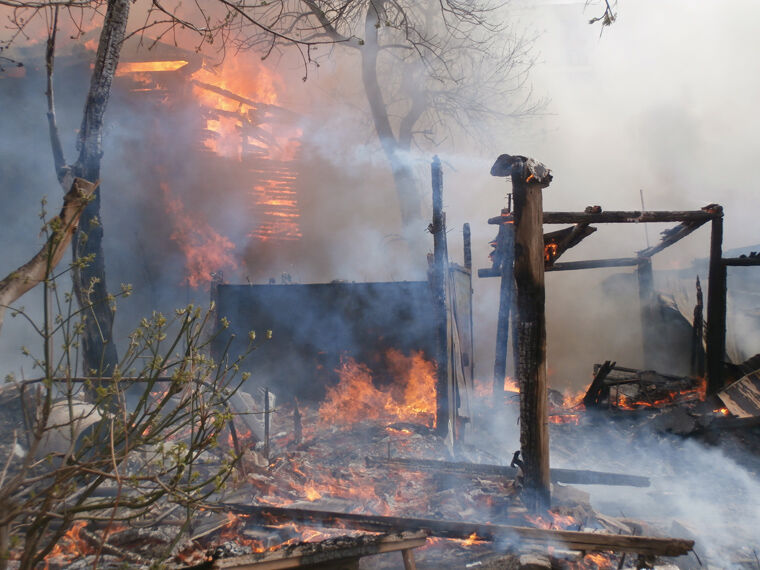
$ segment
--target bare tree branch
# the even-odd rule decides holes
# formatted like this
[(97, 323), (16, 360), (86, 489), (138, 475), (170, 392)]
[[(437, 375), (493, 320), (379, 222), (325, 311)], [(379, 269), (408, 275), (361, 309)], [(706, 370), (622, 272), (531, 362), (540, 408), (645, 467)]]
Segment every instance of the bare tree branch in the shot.
[(7, 307), (27, 292), (50, 276), (53, 269), (58, 265), (74, 235), (81, 214), (97, 186), (85, 180), (78, 178), (73, 181), (70, 191), (64, 196), (64, 202), (60, 214), (48, 223), (51, 233), (46, 243), (33, 258), (0, 281), (0, 328)]

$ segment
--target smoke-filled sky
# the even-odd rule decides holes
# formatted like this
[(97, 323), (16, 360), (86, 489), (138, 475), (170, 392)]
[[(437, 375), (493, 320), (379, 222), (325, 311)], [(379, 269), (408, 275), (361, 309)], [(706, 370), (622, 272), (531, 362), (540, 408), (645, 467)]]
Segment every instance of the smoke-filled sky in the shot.
[[(725, 249), (760, 243), (760, 229), (754, 222), (754, 195), (750, 164), (757, 153), (752, 108), (759, 96), (755, 43), (760, 6), (752, 2), (622, 1), (618, 4), (618, 20), (600, 35), (601, 26), (586, 23), (602, 10), (582, 2), (514, 2), (506, 14), (512, 26), (534, 40), (535, 63), (529, 81), (535, 100), (547, 99), (541, 114), (470, 129), (471, 137), (446, 138), (438, 148), (425, 148), (411, 157), (421, 176), (420, 188), (428, 201), (430, 159), (436, 151), (444, 161), (446, 206), (452, 259), (461, 261), (461, 225), (472, 223), (475, 268), (488, 266), (488, 244), (496, 229), (484, 222), (504, 207), (508, 185), (488, 173), (495, 156), (504, 152), (533, 156), (553, 169), (555, 180), (545, 192), (545, 210), (580, 210), (593, 203), (608, 209), (638, 209), (642, 189), (647, 209), (696, 209), (715, 201), (726, 209)], [(298, 184), (303, 241), (269, 251), (251, 246), (246, 237), (251, 222), (230, 180), (186, 191), (186, 208), (197, 214), (206, 213), (213, 229), (233, 243), (241, 265), (227, 279), (259, 282), (287, 271), (297, 281), (415, 279), (424, 276), (426, 259), (403, 254), (395, 195), (384, 155), (372, 134), (355, 58), (335, 48), (304, 84), (303, 71), (296, 59), (279, 59), (279, 104), (301, 113), (302, 143)], [(137, 285), (135, 316), (153, 307), (206, 296), (181, 287), (182, 260), (162, 214), (165, 207), (151, 171), (141, 162), (160, 148), (176, 178), (172, 196), (190, 187), (200, 167), (187, 161), (182, 150), (184, 120), (166, 108), (142, 121), (163, 132), (160, 140), (147, 140), (115, 96), (106, 118), (103, 210), (109, 283), (131, 282)], [(633, 366), (640, 364), (640, 336), (634, 288), (609, 301), (596, 284), (615, 272), (599, 270), (580, 274), (547, 275), (550, 369), (555, 385), (583, 387), (593, 363), (611, 358)], [(2, 234), (8, 271), (27, 259), (34, 249), (28, 236), (37, 235), (34, 214), (39, 196), (58, 197), (46, 140), (43, 85), (36, 82), (11, 95), (13, 119), (2, 136), (2, 171), (6, 179), (25, 180), (27, 190), (2, 189), (14, 206), (5, 210)], [(565, 258), (569, 260), (632, 254), (647, 245), (644, 227), (605, 227)], [(497, 281), (475, 279), (478, 377), (490, 377), (496, 307)], [(87, 83), (86, 78), (58, 69), (60, 118), (69, 156)], [(703, 229), (655, 259), (655, 269), (687, 268), (694, 258), (707, 256), (708, 229)], [(428, 250), (433, 242), (422, 225), (417, 234)], [(663, 227), (649, 226), (648, 239), (654, 243)]]

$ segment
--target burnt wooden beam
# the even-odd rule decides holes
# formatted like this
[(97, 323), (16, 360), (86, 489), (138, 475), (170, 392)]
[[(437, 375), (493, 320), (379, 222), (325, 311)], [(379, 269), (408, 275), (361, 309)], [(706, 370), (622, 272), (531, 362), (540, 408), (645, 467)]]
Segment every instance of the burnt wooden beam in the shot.
[(742, 256), (734, 258), (723, 258), (721, 263), (725, 266), (739, 267), (760, 266), (760, 256)]
[(556, 263), (546, 268), (546, 271), (561, 271), (604, 268), (637, 266), (639, 263), (639, 258), (635, 257), (627, 258), (616, 258), (589, 260), (569, 262), (562, 262)]
[(585, 223), (583, 224), (577, 224), (568, 228), (554, 232), (544, 234), (545, 249), (550, 244), (554, 244), (554, 251), (547, 251), (545, 256), (546, 266), (550, 266), (569, 249), (576, 246), (587, 237), (597, 231), (597, 228), (592, 227)]
[(605, 395), (605, 391), (609, 394), (609, 388), (604, 382), (609, 373), (612, 371), (616, 363), (610, 361), (606, 361), (596, 372), (594, 377), (584, 397), (583, 402), (584, 406), (587, 408), (597, 407)]
[(517, 320), (514, 333), (517, 337), (518, 355), (516, 366), (517, 381), (520, 388), (520, 435), (524, 477), (523, 502), (529, 511), (536, 513), (545, 511), (550, 505), (549, 440), (548, 421), (548, 393), (546, 363), (545, 281), (545, 256), (543, 234), (543, 190), (551, 181), (551, 175), (546, 167), (531, 159), (513, 162), (511, 174), (514, 206), (514, 279), (516, 292)]
[[(618, 211), (596, 212), (544, 212), (543, 219), (543, 224), (570, 224), (585, 223), (589, 224), (612, 223), (697, 222), (704, 222), (712, 220), (719, 216), (714, 210), (696, 210), (694, 211)], [(500, 218), (490, 218), (489, 224), (500, 224)]]
[[(411, 555), (412, 549), (422, 546), (427, 542), (427, 534), (421, 531), (415, 532), (406, 531), (385, 536), (366, 536), (329, 539), (318, 543), (314, 542), (290, 545), (274, 551), (253, 553), (248, 555), (217, 559), (207, 568), (231, 570), (274, 570), (303, 567), (336, 568), (345, 568), (341, 564), (366, 556), (399, 551)], [(404, 557), (405, 569), (414, 568), (414, 557), (408, 555)]]
[(220, 506), (237, 513), (248, 515), (249, 519), (268, 524), (280, 524), (290, 522), (301, 524), (356, 529), (377, 532), (386, 532), (408, 530), (422, 530), (433, 536), (446, 538), (467, 539), (474, 535), (483, 540), (501, 540), (539, 544), (589, 552), (609, 550), (659, 556), (679, 556), (689, 553), (694, 545), (694, 540), (641, 536), (619, 535), (563, 530), (551, 530), (520, 526), (420, 518), (391, 517), (301, 509), (227, 503)]
[(723, 365), (725, 353), (726, 331), (726, 298), (727, 294), (726, 285), (726, 267), (722, 262), (723, 216), (722, 207), (717, 205), (713, 207), (714, 216), (711, 223), (711, 235), (707, 303), (706, 358), (707, 392), (712, 395), (723, 388)]
[[(380, 466), (403, 468), (408, 470), (457, 473), (473, 476), (496, 476), (508, 478), (513, 478), (517, 475), (518, 469), (514, 467), (486, 464), (476, 464), (464, 462), (454, 462), (408, 458), (366, 457), (366, 464), (371, 467)], [(561, 469), (551, 468), (550, 473), (550, 480), (554, 483), (577, 484), (588, 484), (618, 486), (649, 487), (651, 483), (648, 477), (627, 474), (611, 473), (587, 470)]]
[[(551, 264), (547, 264), (545, 268), (545, 272), (565, 271), (591, 269), (609, 268), (616, 267), (627, 267), (638, 266), (640, 262), (640, 258), (636, 257), (628, 257), (624, 258), (614, 258), (576, 261), (570, 262), (559, 262)], [(478, 277), (482, 278), (495, 277), (501, 277), (501, 272), (496, 268), (485, 268), (478, 270)]]
[(637, 252), (639, 256), (649, 258), (679, 241), (704, 225), (710, 219), (706, 219), (701, 221), (689, 221), (683, 222), (677, 226), (661, 232), (662, 237), (660, 243)]

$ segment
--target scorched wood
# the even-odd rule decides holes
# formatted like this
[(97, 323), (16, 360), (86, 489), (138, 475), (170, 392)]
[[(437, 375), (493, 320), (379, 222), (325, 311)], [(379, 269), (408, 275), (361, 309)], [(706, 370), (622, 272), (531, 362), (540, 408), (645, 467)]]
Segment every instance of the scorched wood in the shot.
[(301, 567), (342, 568), (341, 564), (366, 556), (390, 552), (402, 551), (405, 570), (415, 570), (414, 560), (411, 550), (427, 543), (424, 531), (395, 533), (387, 536), (340, 537), (317, 543), (306, 543), (288, 546), (272, 552), (266, 552), (216, 560), (212, 567), (216, 569), (239, 570), (272, 570)]
[[(430, 471), (437, 472), (461, 473), (476, 476), (486, 476), (490, 475), (514, 478), (517, 474), (517, 468), (507, 466), (484, 464), (475, 464), (463, 462), (451, 462), (432, 460), (404, 458), (375, 458), (367, 457), (366, 462), (369, 467), (377, 466), (400, 467), (412, 470)], [(550, 473), (551, 482), (559, 482), (567, 484), (588, 484), (643, 487), (647, 487), (651, 484), (649, 478), (642, 476), (585, 470), (563, 469), (551, 468)]]
[(474, 534), (482, 540), (513, 540), (588, 552), (609, 550), (659, 556), (678, 556), (690, 553), (695, 541), (686, 539), (617, 535), (576, 531), (542, 529), (519, 526), (413, 518), (375, 516), (314, 510), (237, 504), (225, 504), (224, 507), (266, 524), (280, 524), (290, 522), (320, 526), (326, 526), (383, 532), (407, 530), (421, 530), (432, 536), (447, 538), (467, 539)]
[[(515, 246), (514, 277), (516, 291), (517, 321), (514, 333), (517, 337), (518, 355), (516, 366), (518, 384), (520, 388), (520, 420), (521, 448), (525, 478), (523, 497), (526, 508), (536, 513), (548, 509), (550, 502), (548, 400), (546, 364), (545, 288), (544, 283), (545, 255), (544, 249), (542, 191), (551, 182), (552, 176), (544, 166), (529, 159), (513, 165), (511, 174), (514, 204), (514, 242)], [(542, 178), (537, 172), (545, 174)]]

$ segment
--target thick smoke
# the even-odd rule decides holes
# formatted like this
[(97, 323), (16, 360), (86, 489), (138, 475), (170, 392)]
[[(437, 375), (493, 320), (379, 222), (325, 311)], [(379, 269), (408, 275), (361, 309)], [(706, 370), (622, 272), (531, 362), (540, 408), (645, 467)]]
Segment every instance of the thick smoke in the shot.
[[(750, 0), (709, 3), (620, 0), (618, 21), (603, 32), (585, 22), (597, 13), (584, 2), (514, 3), (511, 14), (523, 29), (535, 31), (536, 64), (530, 79), (535, 96), (551, 99), (541, 114), (492, 126), (485, 141), (474, 126), (475, 141), (454, 137), (409, 157), (419, 176), (422, 195), (428, 197), (431, 152), (439, 152), (444, 164), (444, 196), (452, 259), (461, 261), (461, 225), (471, 222), (475, 268), (488, 266), (489, 245), (497, 229), (484, 223), (506, 205), (507, 184), (488, 175), (493, 158), (504, 152), (532, 156), (551, 167), (556, 179), (545, 192), (545, 209), (577, 211), (596, 203), (607, 209), (639, 209), (641, 189), (648, 209), (696, 209), (716, 201), (726, 210), (725, 249), (760, 243), (751, 178), (756, 146), (755, 108), (760, 84), (755, 67), (759, 6)], [(399, 238), (402, 233), (392, 178), (367, 116), (356, 59), (335, 50), (305, 84), (297, 61), (284, 58), (277, 70), (281, 77), (280, 104), (302, 116), (296, 123), (303, 131), (297, 183), (303, 240), (271, 248), (251, 243), (247, 236), (255, 222), (245, 208), (246, 185), (229, 170), (207, 171), (187, 157), (187, 129), (199, 118), (167, 105), (142, 107), (117, 89), (108, 112), (103, 171), (103, 217), (109, 286), (114, 289), (122, 282), (135, 283), (135, 299), (124, 302), (116, 320), (121, 336), (135, 324), (135, 317), (155, 309), (168, 310), (187, 301), (205, 302), (208, 293), (182, 285), (184, 257), (172, 240), (156, 169), (161, 167), (187, 210), (198, 215), (234, 243), (240, 266), (226, 276), (230, 282), (263, 282), (287, 272), (297, 282), (356, 281), (417, 279), (424, 275), (427, 260), (412, 257)], [(621, 271), (547, 274), (550, 380), (555, 388), (582, 389), (589, 379), (592, 363), (610, 359), (627, 366), (641, 365), (641, 335), (635, 286), (606, 296), (603, 281)], [(5, 207), (0, 211), (0, 238), (4, 246), (4, 273), (18, 266), (36, 251), (38, 200), (47, 194), (52, 212), (61, 194), (54, 176), (47, 135), (42, 67), (38, 58), (23, 81), (0, 80), (3, 115), (0, 142), (0, 173)], [(760, 494), (750, 474), (718, 451), (670, 441), (650, 445), (648, 434), (639, 434), (623, 468), (655, 474), (683, 460), (691, 469), (674, 471), (673, 479), (658, 479), (657, 489), (671, 492), (666, 502), (697, 528), (704, 519), (730, 530), (731, 517), (707, 496), (692, 491), (716, 488), (716, 479), (745, 494), (745, 505), (756, 505)], [(57, 67), (58, 115), (67, 155), (70, 159), (88, 82), (87, 60)], [(475, 278), (476, 374), (490, 379), (497, 309), (498, 281)], [(565, 259), (628, 256), (647, 246), (647, 234), (642, 226), (603, 227)], [(687, 270), (696, 258), (707, 257), (708, 230), (704, 228), (655, 259), (655, 270)], [(33, 343), (33, 337), (19, 321), (8, 318), (2, 332), (3, 373), (19, 370), (18, 346)], [(757, 328), (728, 321), (729, 336), (740, 330), (746, 353), (757, 345)], [(698, 536), (713, 536), (723, 549), (731, 543), (725, 532), (703, 524)], [(756, 514), (741, 509), (743, 528), (757, 528)], [(19, 302), (28, 307), (39, 307), (37, 292)], [(648, 241), (654, 244), (662, 227), (649, 226)], [(517, 448), (515, 438), (496, 451), (502, 455)], [(433, 249), (424, 225), (419, 226), (419, 239)], [(632, 493), (621, 498), (621, 506), (638, 502)], [(728, 284), (744, 279), (736, 270)], [(669, 282), (660, 274), (657, 284), (662, 289)], [(503, 424), (494, 433), (509, 433)]]

